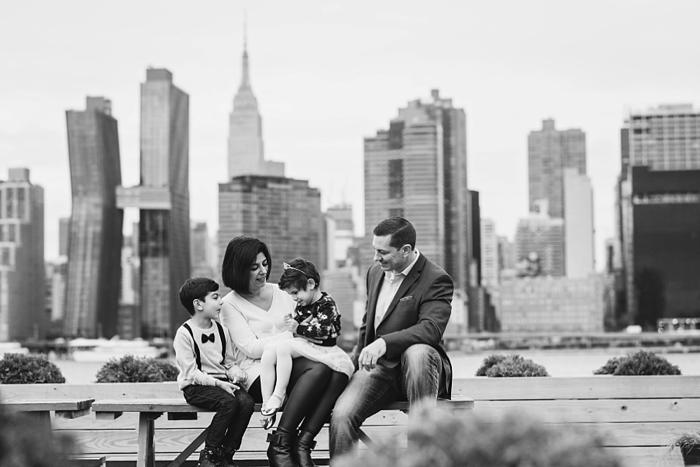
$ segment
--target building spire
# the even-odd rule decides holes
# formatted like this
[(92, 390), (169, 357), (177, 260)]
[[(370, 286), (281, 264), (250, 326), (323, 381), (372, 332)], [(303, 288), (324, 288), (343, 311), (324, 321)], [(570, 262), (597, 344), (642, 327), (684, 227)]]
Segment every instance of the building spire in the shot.
[(247, 13), (244, 13), (244, 21), (243, 28), (244, 32), (243, 43), (242, 68), (242, 77), (241, 81), (240, 88), (249, 88), (250, 86), (249, 65), (247, 47)]

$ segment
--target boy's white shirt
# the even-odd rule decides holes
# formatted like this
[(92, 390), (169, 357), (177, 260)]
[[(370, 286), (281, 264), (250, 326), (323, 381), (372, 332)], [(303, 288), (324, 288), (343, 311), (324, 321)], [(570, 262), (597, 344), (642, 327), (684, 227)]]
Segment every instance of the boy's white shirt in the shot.
[[(211, 320), (211, 326), (207, 329), (203, 329), (196, 326), (191, 318), (185, 322), (192, 329), (196, 345), (187, 329), (183, 325), (178, 328), (173, 342), (179, 374), (177, 381), (180, 389), (192, 384), (211, 386), (215, 386), (217, 379), (210, 374), (225, 374), (231, 382), (240, 382), (240, 375), (246, 375), (236, 364), (234, 353), (234, 345), (227, 328), (222, 325), (226, 342), (226, 351), (223, 364), (221, 363), (222, 351), (219, 332), (215, 322)], [(213, 333), (215, 337), (215, 343), (208, 342), (204, 345), (201, 341), (202, 334), (208, 335)], [(195, 345), (200, 349), (201, 370), (197, 367)]]

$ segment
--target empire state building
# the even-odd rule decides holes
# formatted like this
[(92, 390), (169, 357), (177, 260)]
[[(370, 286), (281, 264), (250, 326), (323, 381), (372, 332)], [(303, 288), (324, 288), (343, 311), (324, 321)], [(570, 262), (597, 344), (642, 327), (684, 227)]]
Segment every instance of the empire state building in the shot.
[(247, 49), (247, 40), (244, 39), (244, 48), (242, 58), (242, 75), (241, 82), (233, 102), (233, 109), (229, 116), (228, 159), (228, 179), (242, 175), (255, 175), (284, 176), (284, 163), (264, 160), (264, 147), (262, 133), (262, 120), (258, 107), (258, 103), (250, 84), (249, 61)]

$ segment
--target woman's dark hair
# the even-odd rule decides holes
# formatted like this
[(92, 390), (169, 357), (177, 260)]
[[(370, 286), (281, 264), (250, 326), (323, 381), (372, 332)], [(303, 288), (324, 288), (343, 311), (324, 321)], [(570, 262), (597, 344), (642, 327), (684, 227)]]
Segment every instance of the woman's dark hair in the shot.
[(269, 279), (270, 272), (271, 258), (269, 251), (265, 243), (255, 238), (243, 236), (239, 236), (232, 239), (227, 246), (222, 264), (222, 280), (225, 285), (238, 293), (250, 293), (249, 286), (250, 268), (255, 262), (258, 253), (263, 253), (268, 263), (266, 279)]
[(320, 285), (320, 276), (314, 264), (302, 258), (296, 258), (288, 263), (284, 263), (283, 272), (278, 282), (279, 288), (283, 290), (293, 287), (299, 290), (306, 290), (307, 287), (308, 279), (314, 279), (317, 289)]
[(377, 236), (382, 236), (391, 235), (390, 246), (398, 249), (407, 244), (411, 246), (412, 249), (415, 249), (416, 237), (416, 232), (414, 226), (407, 220), (401, 217), (392, 217), (382, 221), (373, 229), (373, 234)]

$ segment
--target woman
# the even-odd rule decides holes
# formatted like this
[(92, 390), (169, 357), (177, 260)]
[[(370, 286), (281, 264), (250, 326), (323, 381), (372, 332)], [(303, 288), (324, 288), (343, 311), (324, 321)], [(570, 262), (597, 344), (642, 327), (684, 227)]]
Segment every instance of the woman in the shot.
[[(260, 359), (266, 344), (282, 338), (288, 338), (293, 325), (291, 314), (296, 305), (289, 295), (267, 281), (270, 273), (271, 258), (267, 246), (259, 240), (251, 237), (236, 237), (228, 243), (222, 265), (222, 278), (225, 285), (233, 290), (224, 297), (220, 318), (229, 331), (236, 346), (238, 364), (247, 374), (246, 389), (257, 402), (263, 402), (260, 387)], [(314, 439), (328, 419), (336, 399), (345, 387), (347, 376), (334, 372), (325, 365), (302, 357), (293, 360), (293, 367), (287, 393), (287, 400), (277, 428), (267, 437), (270, 443), (267, 452), (271, 467), (314, 467), (310, 453), (315, 444)]]

